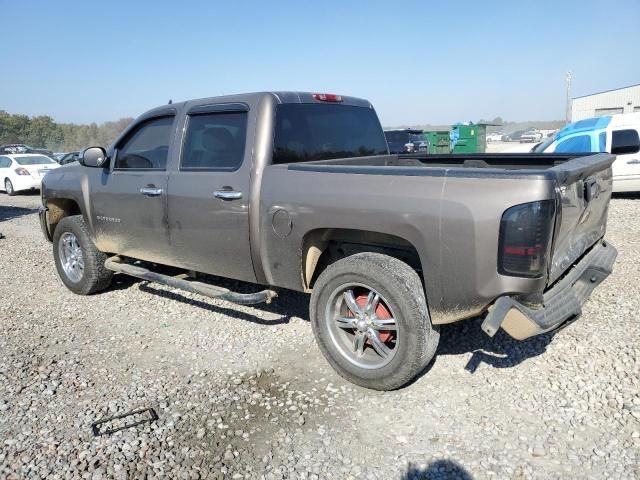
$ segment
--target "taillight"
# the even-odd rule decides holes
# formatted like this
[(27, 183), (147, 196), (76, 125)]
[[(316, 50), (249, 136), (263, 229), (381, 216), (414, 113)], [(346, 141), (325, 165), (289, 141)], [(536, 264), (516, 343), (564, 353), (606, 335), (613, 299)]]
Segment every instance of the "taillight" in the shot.
[(30, 175), (30, 172), (24, 168), (20, 167), (19, 167), (14, 170), (17, 175), (26, 175), (26, 176)]
[(329, 102), (339, 103), (343, 101), (342, 97), (339, 95), (332, 94), (328, 94), (314, 93), (312, 96), (316, 101)]
[(540, 277), (546, 273), (555, 217), (555, 200), (545, 200), (515, 206), (505, 211), (501, 219), (498, 259), (498, 269), (501, 274), (514, 276), (533, 277)]

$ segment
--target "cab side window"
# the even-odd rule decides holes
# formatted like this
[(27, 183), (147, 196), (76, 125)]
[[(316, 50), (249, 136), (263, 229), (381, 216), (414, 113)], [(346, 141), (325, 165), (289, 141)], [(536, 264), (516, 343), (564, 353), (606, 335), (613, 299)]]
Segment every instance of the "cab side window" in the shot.
[(640, 151), (640, 139), (637, 131), (633, 129), (628, 129), (624, 130), (612, 131), (612, 143), (611, 147), (612, 153), (619, 154), (632, 154)]
[(165, 170), (167, 161), (170, 140), (174, 119), (174, 117), (161, 117), (148, 120), (138, 126), (118, 145), (115, 169), (122, 170), (124, 169)]
[(7, 157), (0, 157), (0, 168), (9, 168), (11, 165), (11, 159)]
[(191, 115), (188, 120), (187, 131), (184, 142), (181, 167), (182, 170), (211, 170), (232, 171), (238, 169), (243, 162), (247, 125), (247, 112), (223, 112)]

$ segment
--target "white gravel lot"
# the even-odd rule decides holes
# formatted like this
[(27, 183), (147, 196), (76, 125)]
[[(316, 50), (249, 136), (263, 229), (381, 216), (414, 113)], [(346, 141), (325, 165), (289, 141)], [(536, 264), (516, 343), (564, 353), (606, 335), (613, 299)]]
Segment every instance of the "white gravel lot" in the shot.
[[(438, 357), (425, 375), (401, 392), (371, 392), (345, 382), (328, 367), (315, 345), (308, 320), (307, 296), (285, 292), (271, 306), (241, 307), (122, 277), (105, 293), (84, 298), (71, 294), (57, 277), (50, 246), (42, 237), (37, 220), (38, 195), (0, 196), (0, 274), (0, 478), (186, 478), (276, 479), (571, 478), (640, 478), (640, 334), (640, 196), (612, 200), (607, 238), (620, 250), (614, 274), (595, 290), (579, 320), (558, 332), (518, 343), (501, 332), (493, 340), (484, 335), (476, 319), (443, 328)], [(154, 408), (160, 419), (108, 435), (93, 437), (91, 423), (101, 418), (147, 407)], [(231, 288), (251, 288), (229, 281)]]

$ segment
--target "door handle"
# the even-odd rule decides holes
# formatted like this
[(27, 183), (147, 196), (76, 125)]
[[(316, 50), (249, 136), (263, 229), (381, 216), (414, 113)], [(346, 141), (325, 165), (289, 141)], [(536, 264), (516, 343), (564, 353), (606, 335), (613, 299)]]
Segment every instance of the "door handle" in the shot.
[(633, 165), (634, 164), (640, 164), (640, 160), (636, 159), (635, 159), (628, 161), (625, 163)]
[(219, 198), (225, 200), (234, 200), (241, 199), (242, 197), (242, 192), (230, 190), (221, 190), (219, 191), (215, 191), (213, 194), (214, 197)]
[(159, 196), (163, 193), (163, 189), (162, 188), (150, 187), (144, 187), (140, 189), (140, 193), (146, 196), (152, 197)]

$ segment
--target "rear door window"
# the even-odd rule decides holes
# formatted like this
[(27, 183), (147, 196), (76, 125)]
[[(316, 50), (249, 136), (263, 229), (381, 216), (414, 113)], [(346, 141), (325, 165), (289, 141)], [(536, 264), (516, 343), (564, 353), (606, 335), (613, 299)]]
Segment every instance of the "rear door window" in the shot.
[(167, 158), (174, 117), (161, 117), (149, 120), (142, 123), (138, 126), (119, 144), (116, 161), (115, 169), (127, 169), (162, 170), (166, 169)]
[(277, 164), (387, 154), (388, 152), (385, 136), (374, 110), (370, 108), (332, 104), (282, 104), (277, 106), (273, 159), (273, 163)]
[(231, 112), (191, 115), (188, 120), (186, 136), (184, 142), (181, 167), (182, 170), (215, 170), (232, 171), (238, 169), (243, 161), (247, 127), (247, 112)]
[(11, 162), (10, 158), (6, 157), (0, 157), (0, 168), (6, 168), (10, 167), (11, 163)]

